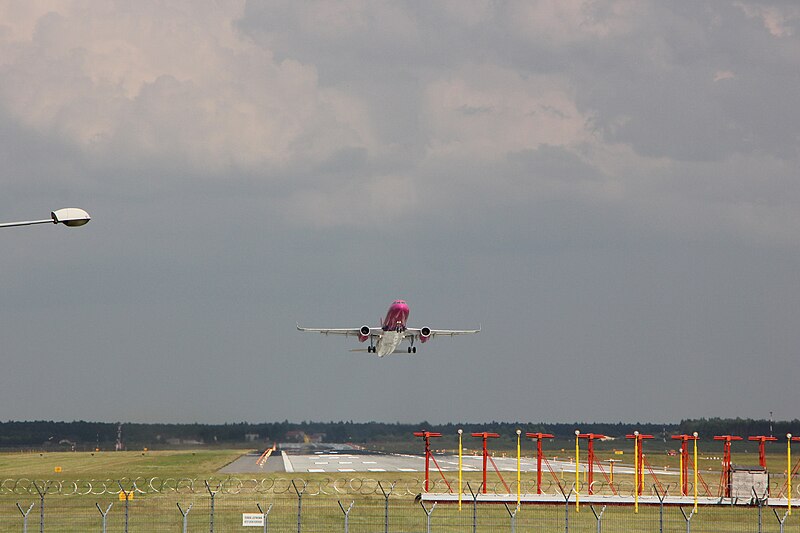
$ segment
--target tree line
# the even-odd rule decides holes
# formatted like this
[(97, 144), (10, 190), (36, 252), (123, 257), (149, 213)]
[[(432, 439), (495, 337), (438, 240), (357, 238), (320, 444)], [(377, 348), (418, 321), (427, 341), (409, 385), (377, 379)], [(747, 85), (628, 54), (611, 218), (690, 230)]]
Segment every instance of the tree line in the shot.
[(620, 439), (636, 430), (667, 440), (673, 434), (698, 432), (703, 439), (718, 435), (730, 434), (744, 436), (773, 434), (782, 438), (789, 432), (800, 435), (800, 421), (777, 421), (745, 419), (700, 418), (683, 420), (678, 424), (650, 423), (594, 423), (588, 422), (554, 423), (492, 422), (485, 423), (435, 424), (424, 422), (415, 424), (401, 423), (340, 421), (336, 422), (268, 422), (256, 423), (244, 422), (220, 424), (170, 424), (118, 423), (75, 421), (18, 421), (0, 422), (0, 448), (113, 449), (117, 439), (118, 426), (122, 426), (122, 440), (128, 449), (148, 447), (153, 449), (184, 445), (234, 445), (248, 443), (258, 445), (293, 441), (348, 442), (357, 444), (414, 442), (413, 432), (424, 430), (442, 433), (450, 443), (461, 428), (467, 437), (473, 432), (492, 432), (501, 435), (505, 441), (513, 441), (516, 431), (550, 433), (561, 439), (573, 439), (575, 430), (601, 434)]

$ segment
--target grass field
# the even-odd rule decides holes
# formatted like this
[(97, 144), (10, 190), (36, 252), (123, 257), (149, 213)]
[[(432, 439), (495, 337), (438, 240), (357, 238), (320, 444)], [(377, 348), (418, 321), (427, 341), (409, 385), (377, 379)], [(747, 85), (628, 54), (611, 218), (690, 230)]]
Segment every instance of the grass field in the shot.
[[(211, 477), (221, 468), (241, 455), (241, 450), (192, 450), (182, 451), (67, 452), (47, 453), (8, 453), (0, 454), (0, 477), (9, 478), (65, 479), (69, 480), (90, 478), (115, 479), (134, 477)], [(55, 472), (57, 468), (61, 469), (60, 473)]]
[[(208, 479), (211, 489), (220, 491), (214, 495), (214, 531), (258, 531), (262, 529), (241, 527), (242, 512), (257, 512), (257, 502), (265, 509), (271, 504), (269, 531), (298, 531), (298, 504), (301, 504), (300, 527), (302, 531), (344, 531), (344, 517), (339, 501), (346, 509), (353, 503), (349, 518), (350, 531), (384, 531), (385, 500), (376, 482), (381, 481), (386, 489), (397, 481), (395, 492), (389, 498), (389, 530), (399, 532), (426, 531), (427, 516), (413, 494), (421, 485), (420, 475), (396, 473), (354, 473), (355, 481), (331, 478), (331, 474), (297, 474), (248, 475), (233, 479), (216, 472), (241, 454), (243, 450), (199, 450), (191, 451), (20, 453), (0, 453), (0, 531), (22, 531), (23, 517), (16, 503), (25, 511), (33, 504), (28, 519), (28, 531), (38, 531), (40, 516), (40, 496), (31, 483), (34, 479), (42, 489), (47, 479), (53, 482), (45, 493), (45, 531), (72, 532), (101, 531), (102, 517), (97, 505), (104, 511), (110, 503), (107, 532), (124, 532), (126, 502), (128, 507), (128, 532), (181, 531), (183, 518), (177, 504), (185, 511), (192, 504), (188, 517), (188, 531), (210, 531), (212, 499), (203, 482)], [(591, 509), (584, 505), (579, 512), (561, 505), (524, 505), (516, 516), (516, 531), (565, 531), (568, 519), (570, 531), (596, 531), (597, 521)], [(658, 507), (642, 507), (637, 515), (630, 507), (608, 506), (602, 516), (603, 532), (657, 531), (663, 522), (664, 531), (686, 531), (686, 523), (678, 508), (666, 508), (660, 523)], [(691, 523), (691, 531), (758, 531), (758, 508), (702, 507)], [(461, 511), (454, 504), (439, 504), (430, 515), (432, 531), (473, 531), (473, 507), (466, 499)], [(504, 506), (483, 504), (477, 507), (477, 531), (510, 531), (511, 517)], [(719, 458), (704, 459), (700, 468), (710, 485), (719, 481)], [(677, 470), (678, 458), (661, 453), (647, 456), (656, 471), (666, 466)], [(778, 521), (770, 510), (763, 509), (762, 531), (780, 531)], [(782, 476), (787, 458), (772, 453), (768, 461)], [(610, 450), (599, 452), (600, 460), (612, 458), (631, 464), (632, 452), (619, 457)], [(134, 491), (133, 500), (120, 499), (117, 480), (130, 492), (135, 483), (144, 490)], [(786, 519), (786, 531), (800, 529), (800, 512)], [(758, 458), (752, 454), (734, 455), (734, 463), (754, 464)], [(464, 478), (476, 489), (480, 483), (480, 473), (468, 473)], [(299, 488), (308, 483), (306, 492), (300, 501), (290, 481), (294, 480)], [(532, 477), (529, 473), (522, 487), (533, 489)], [(559, 448), (546, 454), (565, 457)], [(513, 486), (513, 473), (505, 480)], [(452, 483), (457, 474), (448, 473)], [(145, 483), (155, 477), (157, 483)], [(564, 481), (572, 482), (569, 473)]]

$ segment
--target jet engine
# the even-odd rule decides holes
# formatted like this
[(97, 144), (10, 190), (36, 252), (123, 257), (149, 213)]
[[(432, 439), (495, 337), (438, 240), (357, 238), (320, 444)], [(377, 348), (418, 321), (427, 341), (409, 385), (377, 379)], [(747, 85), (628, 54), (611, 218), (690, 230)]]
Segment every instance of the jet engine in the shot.
[(359, 342), (363, 342), (369, 339), (370, 331), (370, 327), (366, 325), (363, 325), (359, 330)]
[(425, 343), (431, 336), (432, 332), (431, 333), (431, 328), (425, 326), (421, 328), (420, 327), (419, 336), (419, 340), (421, 343)]

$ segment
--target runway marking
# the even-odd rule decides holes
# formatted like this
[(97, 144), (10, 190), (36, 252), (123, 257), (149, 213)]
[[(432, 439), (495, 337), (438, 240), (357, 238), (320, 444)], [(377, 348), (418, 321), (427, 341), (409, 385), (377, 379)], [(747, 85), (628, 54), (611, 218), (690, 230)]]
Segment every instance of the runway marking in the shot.
[(325, 471), (324, 469), (310, 468), (308, 470), (309, 473), (324, 473)]
[(369, 468), (368, 471), (371, 472), (386, 472), (386, 470), (381, 468)]
[(375, 461), (363, 461), (362, 464), (377, 464), (377, 462)]
[(327, 465), (330, 463), (328, 462), (315, 462), (316, 465)]
[(404, 472), (415, 472), (419, 471), (417, 469), (405, 468), (398, 468), (399, 471)]
[(353, 469), (338, 469), (339, 472), (355, 472), (355, 470)]
[(347, 464), (352, 464), (352, 461), (340, 461), (338, 464), (342, 465)]

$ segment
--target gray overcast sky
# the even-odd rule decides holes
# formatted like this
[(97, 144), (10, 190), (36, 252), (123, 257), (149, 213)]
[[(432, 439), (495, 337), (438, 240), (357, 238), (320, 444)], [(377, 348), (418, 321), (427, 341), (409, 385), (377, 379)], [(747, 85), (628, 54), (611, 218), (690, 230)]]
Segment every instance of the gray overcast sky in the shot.
[[(84, 207), (94, 220), (80, 229), (44, 226), (0, 230), (0, 358), (0, 419), (201, 422), (284, 420), (479, 421), (674, 421), (695, 416), (798, 418), (800, 369), (800, 6), (795, 2), (586, 0), (393, 2), (29, 1), (0, 0), (0, 222), (45, 217), (54, 207)], [(484, 327), (477, 337), (433, 340), (413, 356), (377, 358), (353, 352), (354, 340), (299, 334), (294, 325), (345, 327), (376, 323), (395, 297), (410, 302), (410, 324), (446, 328)]]

